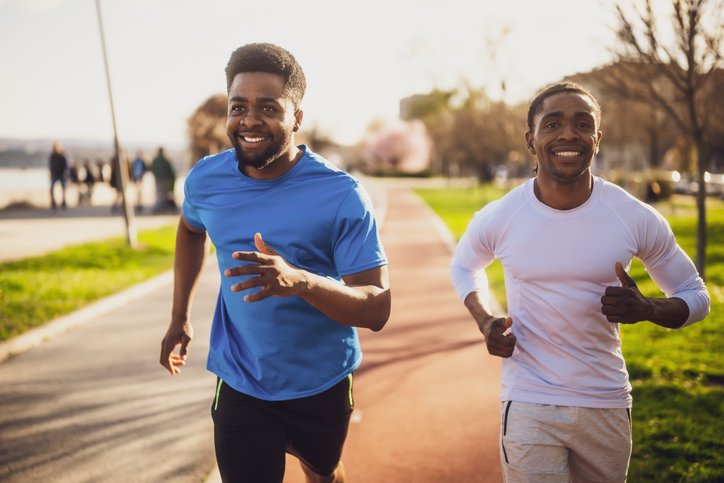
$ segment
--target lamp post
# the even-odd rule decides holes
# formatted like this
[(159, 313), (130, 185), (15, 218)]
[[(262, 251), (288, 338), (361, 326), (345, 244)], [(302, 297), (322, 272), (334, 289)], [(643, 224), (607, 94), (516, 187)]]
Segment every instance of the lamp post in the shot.
[(114, 140), (114, 151), (115, 153), (113, 163), (118, 163), (119, 179), (121, 185), (122, 199), (122, 207), (126, 228), (126, 242), (132, 248), (136, 248), (138, 244), (133, 208), (128, 199), (127, 193), (128, 179), (128, 164), (126, 156), (122, 154), (119, 143), (117, 131), (116, 119), (106, 49), (104, 31), (101, 11), (100, 0), (95, 0), (96, 9), (100, 32), (101, 44), (104, 62), (105, 72), (112, 120)]

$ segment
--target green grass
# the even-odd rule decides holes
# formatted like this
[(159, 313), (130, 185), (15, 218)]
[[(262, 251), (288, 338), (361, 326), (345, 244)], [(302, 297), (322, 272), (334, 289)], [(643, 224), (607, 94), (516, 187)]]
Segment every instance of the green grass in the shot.
[[(722, 418), (724, 407), (724, 338), (724, 290), (724, 205), (713, 200), (709, 204), (707, 224), (709, 233), (707, 256), (707, 284), (712, 300), (711, 313), (706, 320), (682, 330), (669, 330), (647, 323), (624, 327), (622, 332), (624, 353), (634, 389), (634, 433), (635, 443), (631, 466), (631, 481), (666, 481), (711, 482), (724, 481), (724, 425)], [(696, 244), (696, 220), (694, 214), (675, 214), (680, 211), (691, 211), (677, 209), (668, 218), (682, 248), (693, 258)], [(630, 272), (643, 292), (650, 296), (662, 296), (636, 259)]]
[(171, 226), (139, 233), (139, 241), (143, 249), (133, 250), (127, 247), (123, 238), (114, 238), (104, 241), (71, 246), (49, 254), (0, 264), (0, 340), (5, 340), (62, 315), (172, 268), (176, 226)]
[[(709, 199), (707, 221), (709, 234), (707, 256), (707, 284), (712, 300), (711, 313), (706, 320), (682, 330), (670, 330), (648, 323), (624, 326), (622, 330), (623, 348), (634, 389), (634, 446), (628, 482), (724, 482), (724, 420), (722, 416), (724, 405), (724, 309), (724, 204), (719, 200)], [(461, 236), (474, 212), (498, 195), (491, 188), (464, 189), (416, 190), (444, 220), (456, 238)], [(658, 207), (668, 218), (682, 248), (694, 259), (696, 238), (696, 220), (692, 199), (678, 198)], [(662, 296), (636, 259), (630, 273), (647, 296)], [(502, 267), (497, 261), (487, 269), (492, 291), (505, 307)]]

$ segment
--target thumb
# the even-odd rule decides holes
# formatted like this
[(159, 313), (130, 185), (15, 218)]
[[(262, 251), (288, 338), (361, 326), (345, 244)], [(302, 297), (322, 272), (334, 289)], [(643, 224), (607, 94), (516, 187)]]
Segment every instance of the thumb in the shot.
[(503, 336), (507, 336), (511, 334), (512, 334), (512, 325), (513, 321), (511, 317), (507, 317), (503, 322), (502, 326), (503, 326), (504, 331), (502, 333)]
[(254, 240), (255, 244), (257, 250), (262, 253), (268, 255), (278, 255), (278, 253), (266, 244), (263, 239), (261, 234), (257, 232), (254, 236)]
[(625, 287), (636, 286), (635, 282), (625, 271), (621, 262), (616, 262), (615, 269), (617, 276), (621, 282), (622, 286)]
[(188, 347), (191, 341), (192, 340), (188, 337), (182, 337), (180, 351), (179, 349), (179, 354), (181, 358), (185, 360), (187, 356), (188, 352)]

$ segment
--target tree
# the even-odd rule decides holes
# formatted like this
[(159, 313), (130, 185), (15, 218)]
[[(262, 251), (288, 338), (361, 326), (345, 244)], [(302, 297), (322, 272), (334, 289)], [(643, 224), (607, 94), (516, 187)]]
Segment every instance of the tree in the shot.
[(449, 137), (452, 130), (452, 113), (451, 100), (456, 94), (456, 90), (443, 90), (435, 89), (429, 93), (416, 95), (400, 100), (400, 118), (404, 121), (409, 121), (417, 119), (423, 122), (432, 142), (431, 163), (433, 172), (447, 175), (451, 174), (448, 145), (450, 144)]
[(653, 0), (644, 0), (643, 9), (634, 6), (634, 13), (630, 14), (620, 3), (616, 5), (618, 26), (616, 32), (619, 43), (616, 53), (621, 75), (609, 81), (609, 85), (616, 88), (619, 94), (629, 98), (657, 104), (696, 145), (698, 190), (696, 197), (698, 217), (696, 265), (701, 277), (705, 277), (707, 231), (705, 198), (706, 194), (705, 177), (709, 162), (710, 145), (707, 139), (708, 126), (712, 121), (712, 110), (708, 107), (716, 104), (718, 99), (716, 90), (712, 86), (712, 80), (722, 64), (722, 41), (724, 37), (722, 0), (671, 0), (672, 10), (673, 42), (664, 42), (653, 7)]
[(188, 120), (188, 129), (191, 153), (191, 159), (193, 164), (203, 157), (230, 148), (231, 144), (226, 133), (227, 99), (226, 94), (216, 94), (205, 100), (194, 112)]
[(433, 160), (437, 160), (437, 171), (446, 174), (462, 172), (473, 173), (482, 181), (488, 181), (492, 179), (495, 166), (508, 163), (509, 159), (521, 159), (525, 157), (522, 136), (525, 125), (525, 114), (520, 109), (507, 106), (504, 102), (491, 100), (483, 89), (465, 85), (458, 90), (446, 91), (434, 90), (428, 94), (415, 96), (402, 101), (402, 119), (419, 119), (424, 123), (433, 143)]

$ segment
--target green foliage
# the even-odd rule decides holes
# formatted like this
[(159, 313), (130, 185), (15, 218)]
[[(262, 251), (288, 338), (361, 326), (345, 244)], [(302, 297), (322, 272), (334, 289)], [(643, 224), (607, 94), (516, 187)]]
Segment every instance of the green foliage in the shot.
[[(711, 313), (706, 320), (681, 330), (669, 330), (647, 322), (622, 327), (623, 348), (633, 388), (634, 406), (634, 446), (628, 481), (635, 482), (665, 481), (678, 482), (724, 482), (724, 420), (723, 416), (724, 402), (724, 323), (724, 203), (710, 198), (707, 215), (708, 233), (707, 284), (712, 300)], [(442, 218), (456, 238), (460, 237), (472, 215), (486, 203), (503, 194), (488, 186), (471, 190), (418, 190), (418, 192)], [(677, 197), (656, 207), (668, 218), (680, 245), (693, 258), (696, 248), (696, 217), (692, 198)], [(634, 260), (630, 273), (646, 296), (662, 296), (638, 260)], [(502, 267), (497, 263), (490, 266), (487, 271), (494, 292), (504, 306)]]
[(46, 255), (0, 264), (0, 340), (5, 340), (59, 316), (73, 311), (87, 304), (156, 275), (172, 267), (175, 238), (175, 226), (141, 232), (138, 239), (144, 248), (135, 251), (126, 246), (123, 238), (115, 238), (100, 242), (89, 243), (68, 247)]

